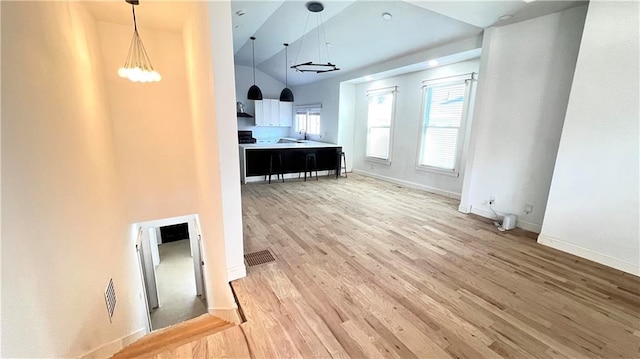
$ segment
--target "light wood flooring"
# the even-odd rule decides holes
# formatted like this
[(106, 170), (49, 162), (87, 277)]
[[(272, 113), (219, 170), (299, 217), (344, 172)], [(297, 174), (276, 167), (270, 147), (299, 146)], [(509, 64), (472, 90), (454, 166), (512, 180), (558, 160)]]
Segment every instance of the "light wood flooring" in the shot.
[[(225, 346), (225, 339), (240, 330), (232, 323), (209, 314), (205, 314), (196, 318), (154, 332), (138, 340), (112, 356), (112, 359), (147, 358), (184, 358), (196, 356), (201, 358), (208, 357), (222, 357), (223, 352), (215, 349), (218, 343)], [(246, 346), (238, 346), (234, 345), (233, 348), (239, 348), (234, 353), (234, 357), (241, 357), (246, 356)], [(211, 338), (212, 343), (210, 351), (206, 341)]]
[(270, 249), (278, 261), (249, 268), (247, 277), (232, 283), (247, 320), (225, 339), (205, 338), (184, 347), (185, 353), (206, 346), (210, 356), (269, 358), (280, 357), (296, 358), (327, 357), (382, 358), (640, 358), (640, 278), (537, 244), (534, 234), (520, 230), (499, 233), (490, 221), (457, 212), (458, 201), (361, 176), (350, 174), (348, 179), (246, 185), (242, 187), (245, 252)]

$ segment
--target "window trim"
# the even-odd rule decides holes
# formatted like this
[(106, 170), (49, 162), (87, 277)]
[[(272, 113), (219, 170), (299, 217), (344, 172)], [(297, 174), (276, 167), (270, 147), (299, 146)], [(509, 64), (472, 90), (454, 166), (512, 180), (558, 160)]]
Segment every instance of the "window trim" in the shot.
[[(418, 142), (415, 160), (415, 169), (419, 171), (439, 174), (454, 177), (459, 177), (462, 161), (462, 157), (467, 129), (467, 123), (470, 116), (472, 87), (477, 74), (473, 72), (470, 73), (423, 81), (422, 84), (421, 115), (418, 130)], [(428, 88), (433, 86), (455, 84), (458, 83), (465, 83), (463, 110), (462, 110), (460, 126), (458, 127), (456, 157), (454, 168), (450, 170), (438, 167), (420, 164), (420, 157), (422, 148), (424, 133), (424, 122), (426, 113), (426, 92)]]
[[(392, 160), (393, 148), (394, 130), (396, 107), (397, 91), (397, 86), (392, 86), (388, 87), (371, 89), (366, 91), (367, 105), (367, 111), (365, 144), (365, 154), (364, 159), (369, 162), (386, 165), (390, 165)], [(370, 96), (386, 94), (390, 94), (389, 93), (393, 95), (392, 101), (391, 118), (389, 126), (390, 131), (389, 134), (389, 142), (388, 157), (387, 159), (379, 157), (369, 156), (366, 155), (369, 132), (369, 127), (368, 123), (369, 117), (369, 104), (368, 100)]]
[(318, 138), (322, 138), (322, 103), (316, 104), (298, 105), (294, 107), (294, 133), (300, 133), (299, 128), (297, 128), (298, 124), (297, 120), (298, 110), (306, 110), (306, 128), (310, 127), (309, 126), (308, 118), (309, 116), (309, 112), (312, 111), (317, 110), (320, 115), (320, 133), (316, 134), (314, 133), (310, 133), (306, 132), (307, 138), (312, 136)]

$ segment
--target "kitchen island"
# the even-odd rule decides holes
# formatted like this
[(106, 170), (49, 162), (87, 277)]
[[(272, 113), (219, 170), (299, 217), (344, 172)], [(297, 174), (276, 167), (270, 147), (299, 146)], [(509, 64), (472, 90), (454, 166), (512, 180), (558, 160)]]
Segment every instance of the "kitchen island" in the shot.
[[(340, 164), (338, 155), (343, 150), (340, 145), (307, 140), (285, 139), (286, 143), (258, 144), (239, 144), (240, 166), (241, 180), (243, 184), (251, 181), (250, 177), (257, 181), (264, 180), (264, 176), (268, 176), (270, 160), (272, 156), (276, 159), (274, 163), (274, 174), (278, 172), (286, 174), (292, 174), (303, 173), (305, 170), (305, 156), (311, 153), (315, 153), (316, 159), (316, 169), (319, 171), (336, 171), (336, 175), (340, 176)], [(281, 157), (282, 163), (282, 169), (277, 165)], [(297, 176), (287, 176), (290, 178), (297, 178)]]

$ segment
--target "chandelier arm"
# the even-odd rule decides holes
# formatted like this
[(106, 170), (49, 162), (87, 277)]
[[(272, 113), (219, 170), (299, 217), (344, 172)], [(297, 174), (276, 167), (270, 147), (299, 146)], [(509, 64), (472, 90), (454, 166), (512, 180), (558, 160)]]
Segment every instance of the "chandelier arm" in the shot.
[(140, 40), (140, 41), (141, 54), (144, 56), (143, 63), (145, 66), (146, 67), (148, 65), (150, 71), (153, 71), (153, 66), (148, 55), (141, 39), (138, 37)]
[(136, 40), (135, 32), (134, 35), (132, 37), (128, 53), (124, 67), (127, 68), (131, 66), (132, 60), (132, 54), (134, 50), (133, 50), (135, 46), (134, 44)]
[(136, 44), (137, 42), (135, 54), (136, 54), (136, 63), (137, 67), (144, 69), (144, 66), (143, 59), (140, 46), (141, 46), (141, 40), (138, 33), (136, 31)]

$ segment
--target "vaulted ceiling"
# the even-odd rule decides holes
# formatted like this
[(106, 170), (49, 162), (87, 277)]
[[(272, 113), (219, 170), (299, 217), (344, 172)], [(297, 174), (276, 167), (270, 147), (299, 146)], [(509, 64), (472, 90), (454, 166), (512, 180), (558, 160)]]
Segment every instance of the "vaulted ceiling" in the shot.
[[(480, 34), (486, 28), (493, 25), (500, 26), (563, 10), (573, 6), (584, 5), (586, 1), (481, 1), (368, 0), (321, 0), (325, 8), (321, 13), (326, 41), (330, 43), (329, 53), (331, 62), (336, 64), (342, 70), (326, 74), (298, 73), (288, 68), (289, 85), (294, 86), (324, 79), (421, 51), (446, 43)], [(295, 63), (311, 61), (328, 62), (324, 39), (318, 30), (315, 13), (310, 17), (303, 0), (231, 0), (235, 61), (237, 65), (252, 66), (250, 36), (256, 36), (255, 47), (256, 68), (277, 79), (284, 82), (285, 67), (284, 42), (289, 43), (289, 62), (287, 68)], [(190, 10), (191, 1), (161, 1), (143, 0), (135, 13), (142, 28), (180, 32)], [(123, 0), (111, 1), (85, 1), (87, 7), (96, 20), (132, 25), (130, 6)], [(383, 13), (390, 13), (392, 17), (389, 21), (382, 18)], [(513, 15), (509, 20), (499, 20), (501, 15)]]
[[(431, 48), (446, 43), (480, 34), (487, 27), (494, 25), (499, 26), (555, 12), (586, 3), (582, 1), (417, 1), (411, 0), (361, 1), (323, 1), (324, 10), (321, 14), (331, 62), (340, 67), (340, 71), (322, 74), (306, 73), (297, 73), (289, 67), (294, 64), (310, 61), (326, 63), (328, 59), (323, 33), (317, 26), (316, 14), (309, 14), (304, 1), (295, 0), (259, 1), (232, 0), (233, 39), (236, 65), (252, 66), (251, 36), (255, 36), (255, 54), (256, 68), (277, 79), (284, 81), (285, 64), (284, 43), (290, 43), (288, 69), (289, 82), (291, 86), (309, 83)], [(382, 18), (383, 13), (390, 13), (392, 17), (389, 21)], [(512, 15), (511, 19), (499, 20), (502, 15)], [(308, 17), (309, 23), (303, 35)]]

